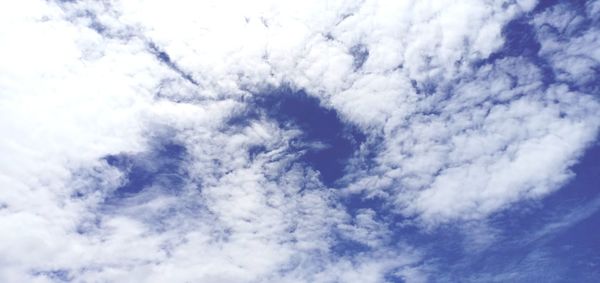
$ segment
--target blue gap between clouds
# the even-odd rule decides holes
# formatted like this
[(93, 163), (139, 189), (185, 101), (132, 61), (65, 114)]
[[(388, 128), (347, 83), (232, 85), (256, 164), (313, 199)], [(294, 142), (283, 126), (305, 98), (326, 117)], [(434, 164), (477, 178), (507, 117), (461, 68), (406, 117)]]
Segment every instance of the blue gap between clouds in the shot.
[(64, 269), (58, 269), (56, 270), (36, 271), (32, 272), (32, 275), (36, 276), (42, 276), (47, 278), (55, 282), (70, 282), (71, 280), (69, 273), (69, 271)]
[[(592, 19), (588, 18), (585, 13), (586, 5), (589, 1), (581, 0), (570, 1), (558, 0), (548, 0), (544, 1), (540, 1), (533, 11), (508, 23), (502, 30), (502, 34), (505, 40), (504, 46), (499, 50), (493, 53), (487, 58), (473, 64), (475, 68), (488, 64), (492, 64), (496, 61), (508, 57), (521, 57), (528, 60), (539, 68), (541, 72), (543, 85), (547, 86), (553, 83), (558, 82), (555, 74), (549, 62), (545, 58), (538, 56), (541, 46), (537, 39), (536, 31), (534, 27), (530, 22), (536, 14), (557, 5), (564, 5), (569, 9), (578, 13), (584, 19), (573, 34), (562, 34), (562, 31), (553, 31), (556, 33), (561, 33), (560, 37), (572, 37), (589, 29), (595, 24)], [(563, 81), (559, 82), (568, 85), (571, 90), (587, 93), (600, 91), (600, 87), (596, 80), (584, 85), (579, 85), (575, 82)], [(595, 73), (600, 79), (600, 68), (596, 68)]]
[[(578, 18), (577, 21), (572, 21), (567, 29), (561, 30), (548, 26), (542, 26), (547, 29), (544, 31), (554, 35), (558, 41), (565, 40), (583, 35), (587, 31), (594, 27), (600, 26), (600, 17), (597, 18), (589, 17), (586, 12), (586, 5), (596, 1), (576, 0), (571, 1), (557, 0), (544, 0), (546, 1), (541, 1), (535, 9), (534, 12), (541, 12), (554, 6), (563, 8), (576, 13)], [(597, 82), (600, 80), (600, 66), (597, 65), (591, 69), (593, 70), (595, 79), (591, 79), (586, 82), (574, 82), (562, 81), (560, 82), (566, 84), (573, 90), (595, 95), (599, 95), (600, 89), (600, 83)]]
[[(230, 127), (245, 127), (253, 120), (258, 119), (262, 116), (276, 121), (281, 128), (298, 128), (303, 132), (297, 141), (290, 141), (290, 151), (296, 152), (301, 151), (305, 152), (297, 161), (319, 171), (321, 182), (327, 186), (334, 187), (339, 184), (340, 179), (344, 176), (347, 163), (359, 148), (360, 145), (366, 142), (366, 135), (354, 126), (341, 120), (336, 111), (322, 106), (317, 98), (309, 96), (305, 91), (295, 91), (287, 87), (282, 87), (255, 96), (246, 112), (231, 118), (228, 123)], [(335, 244), (332, 248), (332, 252), (338, 256), (351, 256), (369, 250), (369, 247), (336, 234)], [(378, 199), (361, 200), (359, 196), (353, 196), (348, 199), (342, 200), (354, 216), (360, 208), (375, 208), (382, 205), (382, 201)], [(265, 146), (255, 146), (248, 149), (248, 154), (252, 158), (266, 150)], [(323, 147), (311, 148), (310, 143), (319, 143), (324, 145)]]
[[(310, 96), (303, 90), (295, 91), (288, 87), (283, 87), (260, 94), (255, 95), (249, 106), (248, 112), (232, 118), (229, 122), (229, 126), (246, 126), (251, 120), (256, 119), (262, 115), (277, 122), (281, 128), (298, 128), (303, 132), (298, 140), (290, 141), (290, 150), (296, 152), (300, 151), (304, 152), (297, 161), (306, 164), (319, 172), (321, 181), (327, 186), (334, 187), (336, 183), (345, 173), (346, 162), (358, 149), (361, 143), (366, 140), (366, 136), (354, 126), (343, 121), (334, 110), (322, 106), (318, 98)], [(258, 146), (249, 149), (249, 155), (254, 156), (266, 150), (264, 147)]]
[(149, 42), (147, 45), (149, 50), (156, 58), (156, 59), (164, 64), (184, 79), (194, 85), (198, 86), (199, 84), (193, 77), (190, 73), (186, 72), (179, 67), (171, 58), (168, 54), (153, 42)]
[(161, 141), (151, 148), (150, 152), (132, 155), (123, 153), (123, 154), (105, 156), (104, 160), (110, 165), (117, 168), (126, 174), (126, 180), (124, 184), (115, 190), (116, 197), (124, 197), (139, 193), (144, 189), (153, 185), (158, 185), (170, 191), (174, 191), (180, 187), (185, 176), (185, 171), (182, 167), (182, 163), (186, 153), (185, 147), (171, 141)]
[(351, 47), (349, 51), (353, 58), (353, 66), (355, 71), (361, 68), (369, 57), (369, 51), (365, 45), (363, 44), (359, 44)]
[(528, 60), (534, 64), (540, 69), (542, 76), (542, 82), (546, 86), (555, 81), (555, 76), (551, 67), (547, 61), (539, 56), (538, 53), (541, 48), (540, 44), (536, 38), (536, 33), (534, 28), (529, 22), (531, 18), (530, 16), (524, 16), (510, 22), (503, 28), (502, 33), (505, 40), (504, 46), (500, 50), (493, 53), (487, 58), (475, 63), (475, 67), (479, 67), (488, 64), (492, 64), (497, 60), (503, 59), (509, 57), (522, 57)]

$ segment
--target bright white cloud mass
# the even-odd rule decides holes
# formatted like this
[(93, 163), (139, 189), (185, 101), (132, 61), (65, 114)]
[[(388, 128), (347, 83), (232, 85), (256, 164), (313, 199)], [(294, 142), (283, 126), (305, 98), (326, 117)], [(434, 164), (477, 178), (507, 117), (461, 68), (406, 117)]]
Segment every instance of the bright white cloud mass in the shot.
[[(0, 282), (569, 282), (599, 282), (598, 230), (585, 225), (598, 224), (600, 166), (597, 159), (585, 162), (586, 149), (596, 148), (600, 124), (600, 1), (469, 0), (335, 1), (63, 1), (21, 0), (0, 3)], [(563, 191), (587, 193), (561, 203)], [(559, 251), (569, 245), (569, 257), (559, 257)]]

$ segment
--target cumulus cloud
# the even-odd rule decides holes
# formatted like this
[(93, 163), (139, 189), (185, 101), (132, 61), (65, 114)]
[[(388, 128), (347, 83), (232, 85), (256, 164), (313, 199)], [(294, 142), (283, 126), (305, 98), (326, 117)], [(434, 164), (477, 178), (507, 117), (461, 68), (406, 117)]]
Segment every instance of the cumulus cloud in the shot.
[[(397, 218), (409, 219), (410, 225), (432, 228), (455, 221), (481, 220), (521, 201), (541, 198), (558, 189), (573, 176), (570, 167), (597, 136), (600, 125), (594, 83), (598, 77), (598, 4), (590, 0), (580, 13), (560, 4), (537, 13), (535, 1), (305, 1), (301, 3), (226, 1), (203, 2), (175, 1), (25, 1), (0, 5), (0, 148), (0, 230), (9, 232), (0, 234), (0, 281), (8, 282), (381, 282), (399, 280), (422, 283), (430, 279), (424, 253), (399, 236)], [(326, 111), (335, 111), (341, 121), (359, 129), (365, 138), (342, 169), (344, 177), (328, 185), (319, 171), (301, 160), (305, 152), (336, 149), (329, 141), (308, 140), (301, 124), (282, 123), (254, 102), (261, 96), (285, 94), (270, 91), (279, 88), (306, 91)], [(504, 50), (514, 43), (506, 26), (524, 17), (539, 47), (531, 54), (513, 54)], [(381, 200), (381, 212), (377, 207), (355, 208), (346, 199)]]

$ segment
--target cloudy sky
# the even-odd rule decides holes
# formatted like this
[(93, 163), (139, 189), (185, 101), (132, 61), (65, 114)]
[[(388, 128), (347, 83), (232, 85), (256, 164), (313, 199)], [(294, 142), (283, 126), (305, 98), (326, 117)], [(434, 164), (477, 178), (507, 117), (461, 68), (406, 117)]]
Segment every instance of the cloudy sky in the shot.
[(408, 282), (600, 282), (600, 0), (435, 0), (173, 1), (21, 0), (0, 2), (0, 282), (285, 282)]

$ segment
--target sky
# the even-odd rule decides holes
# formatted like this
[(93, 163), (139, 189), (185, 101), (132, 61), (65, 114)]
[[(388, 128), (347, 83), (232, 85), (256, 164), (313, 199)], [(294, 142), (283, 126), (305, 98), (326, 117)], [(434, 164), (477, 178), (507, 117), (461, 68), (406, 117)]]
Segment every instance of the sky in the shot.
[(600, 0), (447, 0), (165, 1), (20, 0), (0, 2), (0, 282), (282, 282), (374, 282), (600, 282), (600, 47)]

